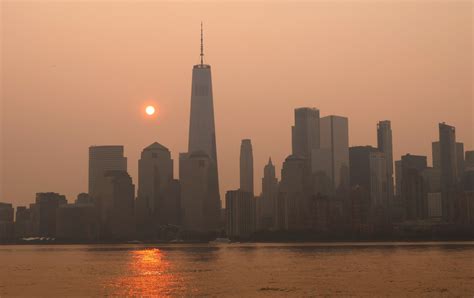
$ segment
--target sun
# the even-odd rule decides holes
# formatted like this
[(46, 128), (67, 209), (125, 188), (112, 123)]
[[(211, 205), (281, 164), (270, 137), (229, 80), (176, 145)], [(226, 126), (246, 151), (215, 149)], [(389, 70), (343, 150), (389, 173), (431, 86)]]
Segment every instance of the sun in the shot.
[(151, 116), (151, 115), (155, 114), (155, 108), (152, 106), (147, 106), (145, 110), (146, 114)]

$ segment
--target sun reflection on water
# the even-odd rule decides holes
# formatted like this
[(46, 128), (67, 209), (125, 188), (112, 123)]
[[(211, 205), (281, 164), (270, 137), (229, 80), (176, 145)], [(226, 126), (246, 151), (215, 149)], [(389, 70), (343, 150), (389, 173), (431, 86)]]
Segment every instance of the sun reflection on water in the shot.
[(118, 278), (112, 282), (114, 290), (112, 294), (120, 296), (164, 296), (179, 292), (179, 288), (182, 283), (178, 275), (172, 271), (171, 263), (166, 258), (164, 252), (155, 248), (153, 249), (143, 249), (130, 251), (130, 258), (126, 268), (120, 273)]

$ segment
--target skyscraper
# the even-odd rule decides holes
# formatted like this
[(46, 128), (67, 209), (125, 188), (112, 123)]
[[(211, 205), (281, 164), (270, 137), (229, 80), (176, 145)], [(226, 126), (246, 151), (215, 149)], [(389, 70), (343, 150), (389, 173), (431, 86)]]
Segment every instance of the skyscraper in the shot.
[(202, 23), (201, 25), (201, 43), (200, 64), (194, 65), (192, 75), (191, 107), (190, 118), (188, 152), (180, 154), (180, 173), (182, 205), (183, 213), (183, 223), (186, 229), (204, 231), (215, 230), (218, 224), (220, 215), (220, 203), (216, 141), (212, 91), (211, 68), (209, 64), (204, 64), (203, 39)]
[(138, 193), (138, 198), (145, 201), (148, 209), (152, 214), (161, 207), (162, 207), (164, 192), (173, 179), (173, 162), (170, 151), (166, 147), (156, 142), (143, 149), (138, 165), (139, 170)]
[(254, 194), (254, 179), (253, 158), (252, 145), (250, 139), (245, 139), (241, 141), (240, 154), (240, 190)]
[[(465, 168), (464, 151), (464, 144), (461, 142), (456, 142), (455, 146), (456, 146), (455, 150), (456, 160), (457, 174), (457, 178), (460, 179), (463, 173)], [(432, 142), (432, 154), (433, 168), (441, 169), (441, 161), (440, 142), (438, 141), (434, 141), (436, 142)]]
[(328, 175), (331, 181), (333, 189), (337, 191), (348, 188), (349, 184), (349, 149), (348, 118), (344, 117), (331, 115), (321, 118), (320, 121), (321, 130), (320, 141), (321, 149), (329, 149), (331, 166), (331, 171)]
[(308, 212), (309, 214), (309, 198), (311, 194), (310, 173), (309, 167), (304, 158), (291, 155), (285, 159), (281, 172), (281, 182), (279, 188), (277, 203), (277, 228), (283, 230), (300, 230), (308, 227), (309, 221)]
[(350, 148), (350, 179), (351, 187), (359, 187), (363, 195), (367, 195), (370, 199), (371, 207), (380, 206), (386, 207), (388, 204), (387, 188), (386, 161), (384, 153), (370, 146), (358, 146)]
[(388, 119), (384, 121), (380, 121), (377, 125), (377, 136), (378, 150), (384, 154), (386, 164), (387, 180), (386, 178), (387, 184), (387, 190), (388, 202), (391, 203), (394, 195), (393, 160), (393, 156), (392, 137), (391, 123)]
[(292, 128), (292, 155), (305, 158), (309, 159), (311, 158), (312, 150), (320, 148), (320, 115), (319, 110), (315, 108), (304, 107), (302, 108), (298, 108), (294, 110), (295, 124)]
[(441, 174), (441, 187), (443, 211), (442, 211), (444, 219), (449, 221), (454, 220), (454, 200), (456, 188), (458, 178), (457, 175), (458, 174), (456, 153), (456, 145), (455, 128), (444, 123), (439, 123), (439, 146)]
[(211, 66), (203, 63), (203, 59), (204, 55), (203, 50), (203, 38), (202, 23), (201, 26), (201, 64), (194, 65), (192, 75), (191, 109), (190, 114), (189, 136), (188, 151), (190, 153), (197, 151), (202, 151), (207, 154), (217, 165), (217, 158), (216, 141), (214, 117), (213, 100), (211, 73)]
[(132, 182), (132, 179), (126, 171), (108, 170), (98, 182), (96, 186), (96, 191), (97, 205), (99, 209), (100, 235), (101, 239), (130, 239), (135, 233), (134, 220), (135, 186)]
[(119, 146), (110, 145), (108, 146), (93, 146), (89, 147), (89, 195), (94, 198), (95, 192), (95, 188), (97, 183), (103, 176), (106, 171), (112, 170), (127, 171), (127, 160), (124, 156), (124, 146)]
[(158, 225), (172, 224), (175, 225), (179, 223), (180, 206), (179, 187), (179, 181), (173, 178), (173, 162), (170, 151), (164, 146), (156, 142), (143, 149), (138, 165), (139, 170), (138, 193), (136, 204), (136, 214), (137, 232), (141, 236), (151, 233), (152, 236)]
[(278, 192), (278, 179), (276, 178), (275, 167), (272, 162), (270, 157), (267, 165), (265, 165), (264, 170), (264, 175), (262, 179), (262, 194), (258, 201), (258, 225), (259, 229), (269, 229), (275, 227), (275, 216), (276, 212), (275, 207), (276, 207), (275, 203), (277, 198)]
[(423, 176), (423, 172), (427, 167), (427, 160), (426, 156), (420, 156), (408, 154), (401, 157), (402, 176), (401, 187), (401, 196), (404, 201), (405, 213), (405, 219), (410, 220), (422, 219), (426, 218), (428, 209), (425, 194)]

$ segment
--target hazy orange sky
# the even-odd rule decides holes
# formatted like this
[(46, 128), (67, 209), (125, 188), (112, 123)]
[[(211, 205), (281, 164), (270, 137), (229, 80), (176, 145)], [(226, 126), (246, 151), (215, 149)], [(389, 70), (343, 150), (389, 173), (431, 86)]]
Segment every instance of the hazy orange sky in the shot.
[[(253, 144), (256, 192), (260, 192), (263, 167), (270, 155), (276, 164), (279, 176), (282, 162), (291, 151), (291, 129), (294, 107), (310, 106), (319, 108), (322, 116), (333, 114), (349, 117), (350, 145), (376, 145), (376, 121), (388, 119), (392, 121), (395, 161), (407, 152), (431, 156), (431, 142), (438, 139), (438, 123), (444, 121), (456, 127), (457, 140), (464, 142), (466, 149), (473, 150), (473, 1), (359, 1), (260, 2), (54, 1), (5, 1), (1, 2), (1, 175), (0, 200), (18, 205), (32, 203), (36, 192), (53, 191), (66, 194), (71, 203), (79, 192), (87, 192), (88, 150), (89, 145), (124, 144), (129, 170), (137, 186), (137, 164), (141, 149), (156, 141), (170, 148), (175, 164), (175, 177), (178, 177), (178, 153), (187, 151), (192, 66), (199, 61), (200, 21), (205, 23), (205, 61), (212, 65), (220, 181), (222, 191), (238, 188), (240, 140), (251, 137)], [(157, 120), (144, 117), (144, 104), (151, 101), (161, 109)]]

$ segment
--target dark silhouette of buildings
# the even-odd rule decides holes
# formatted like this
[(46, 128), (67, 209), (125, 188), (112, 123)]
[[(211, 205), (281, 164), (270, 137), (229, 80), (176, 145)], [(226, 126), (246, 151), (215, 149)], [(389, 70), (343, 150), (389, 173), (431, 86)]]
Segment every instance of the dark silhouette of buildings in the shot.
[(174, 179), (173, 170), (173, 162), (170, 151), (166, 147), (156, 142), (143, 149), (139, 163), (139, 172), (138, 195), (136, 203), (136, 215), (137, 233), (142, 237), (158, 237), (157, 233), (160, 229), (160, 226), (169, 225), (178, 225), (180, 221), (180, 214), (181, 210), (180, 203), (180, 188), (179, 181)]
[(15, 234), (15, 239), (19, 239), (31, 236), (32, 235), (31, 218), (31, 214), (30, 209), (24, 206), (18, 206), (16, 210), (15, 222), (14, 226)]
[(96, 198), (99, 215), (99, 236), (101, 239), (116, 240), (124, 240), (133, 238), (135, 230), (134, 217), (135, 187), (130, 176), (124, 171), (111, 170), (106, 172), (102, 178), (96, 184)]
[(387, 163), (386, 162), (385, 154), (374, 147), (368, 146), (358, 146), (349, 148), (350, 160), (350, 182), (352, 188), (358, 186), (361, 192), (366, 194), (370, 199), (371, 206), (387, 208), (388, 206), (388, 178), (386, 167)]
[(425, 193), (426, 198), (427, 210), (427, 217), (431, 219), (440, 219), (442, 216), (441, 186), (441, 172), (439, 168), (427, 167), (422, 171), (423, 181), (423, 189)]
[(303, 107), (294, 109), (294, 124), (291, 128), (292, 151), (282, 164), (280, 183), (276, 176), (274, 163), (270, 159), (264, 169), (261, 194), (255, 199), (254, 186), (253, 150), (250, 139), (242, 140), (240, 154), (240, 189), (225, 192), (226, 207), (222, 210), (220, 197), (211, 69), (210, 65), (204, 63), (202, 26), (200, 63), (193, 66), (192, 77), (188, 151), (179, 155), (179, 180), (174, 178), (173, 160), (169, 149), (156, 142), (143, 149), (138, 165), (138, 190), (135, 198), (135, 186), (127, 171), (127, 162), (123, 146), (89, 146), (89, 174), (88, 193), (80, 193), (73, 204), (68, 204), (65, 197), (57, 193), (37, 193), (35, 202), (28, 207), (17, 206), (15, 222), (12, 204), (0, 203), (0, 242), (34, 238), (68, 242), (125, 241), (137, 239), (148, 241), (179, 240), (203, 240), (221, 234), (236, 239), (259, 239), (258, 235), (283, 235), (288, 238), (268, 238), (297, 240), (332, 239), (360, 239), (406, 237), (434, 239), (440, 235), (444, 237), (474, 237), (474, 151), (464, 151), (464, 144), (456, 141), (455, 128), (444, 123), (439, 124), (439, 140), (432, 143), (433, 167), (428, 167), (426, 156), (407, 154), (393, 163), (393, 144), (391, 123), (388, 119), (377, 123), (377, 146), (349, 146), (349, 119), (332, 115), (320, 118), (320, 111), (315, 108)]
[(310, 161), (313, 150), (320, 148), (320, 119), (319, 110), (315, 108), (302, 107), (294, 110), (295, 123), (292, 127), (292, 155), (305, 158)]
[(97, 181), (99, 181), (107, 171), (112, 170), (123, 171), (127, 171), (127, 160), (124, 156), (124, 146), (106, 145), (108, 146), (93, 146), (89, 147), (89, 187), (88, 193), (91, 197), (95, 197), (96, 193), (96, 187)]
[(38, 237), (56, 237), (56, 223), (57, 211), (60, 206), (67, 204), (65, 196), (57, 193), (51, 192), (46, 193), (37, 193), (35, 203), (30, 205), (31, 219), (31, 235)]
[(99, 222), (97, 209), (94, 204), (88, 203), (77, 203), (75, 204), (66, 204), (62, 205), (57, 209), (56, 236), (57, 239), (65, 241), (83, 241), (87, 242), (96, 241), (99, 239)]
[(240, 154), (240, 190), (252, 193), (252, 196), (254, 193), (254, 180), (253, 157), (253, 153), (251, 141), (250, 139), (245, 139), (241, 141)]
[(474, 169), (474, 150), (472, 151), (466, 151), (465, 154), (465, 170), (467, 170)]
[(264, 171), (264, 175), (262, 179), (262, 192), (257, 202), (257, 228), (260, 230), (269, 230), (275, 228), (276, 206), (276, 202), (278, 194), (278, 180), (276, 177), (275, 167), (272, 162), (270, 157), (266, 166), (265, 164)]
[(349, 152), (348, 119), (345, 117), (331, 115), (331, 116), (322, 117), (320, 120), (320, 125), (321, 129), (320, 134), (320, 140), (321, 148), (329, 151), (330, 168), (330, 172), (327, 173), (330, 179), (333, 190), (338, 193), (347, 194), (349, 187)]
[(201, 63), (194, 66), (192, 74), (191, 108), (190, 115), (189, 137), (188, 152), (180, 154), (180, 173), (182, 204), (182, 215), (183, 225), (186, 229), (195, 230), (202, 232), (211, 231), (216, 231), (218, 227), (221, 205), (219, 192), (218, 169), (214, 116), (211, 71), (210, 65), (203, 63), (203, 32), (201, 26)]
[(79, 193), (77, 196), (75, 203), (78, 204), (95, 204), (95, 200), (87, 193)]
[(373, 147), (369, 146), (357, 146), (349, 148), (350, 164), (350, 176), (351, 190), (349, 208), (351, 216), (351, 223), (355, 232), (362, 233), (369, 231), (379, 231), (387, 226), (390, 216), (390, 209), (391, 205), (389, 200), (388, 189), (389, 191), (388, 182), (389, 176), (386, 169), (387, 163), (384, 153)]
[[(456, 142), (455, 147), (456, 162), (457, 172), (457, 176), (460, 177), (464, 171), (465, 166), (464, 151), (464, 144), (460, 142)], [(440, 142), (438, 141), (434, 141), (436, 142), (432, 142), (432, 155), (433, 167), (436, 168), (441, 169), (441, 161)]]
[(388, 199), (387, 200), (388, 204), (392, 205), (394, 196), (394, 180), (393, 176), (394, 172), (393, 163), (393, 155), (392, 134), (391, 123), (388, 119), (384, 121), (380, 121), (377, 125), (377, 145), (378, 150), (384, 154), (386, 164), (387, 186), (387, 191), (386, 191)]
[(9, 241), (13, 239), (14, 237), (14, 210), (12, 206), (12, 204), (6, 203), (1, 203), (0, 201), (0, 243)]
[(281, 181), (279, 185), (279, 189), (277, 201), (277, 216), (276, 220), (278, 229), (285, 230), (298, 230), (305, 229), (308, 219), (308, 206), (309, 198), (311, 194), (311, 190), (309, 182), (310, 177), (310, 170), (305, 158), (291, 155), (285, 159), (281, 172)]
[(439, 123), (439, 150), (441, 174), (441, 181), (442, 207), (443, 218), (448, 221), (453, 221), (455, 217), (454, 202), (457, 191), (458, 173), (457, 161), (456, 152), (457, 154), (456, 143), (455, 128), (444, 123)]
[(255, 219), (256, 221), (256, 203), (253, 194), (242, 190), (226, 191), (226, 228), (227, 236), (233, 238), (246, 238), (251, 236), (255, 232), (256, 226)]
[(186, 153), (180, 153), (179, 174), (181, 189), (182, 225), (184, 229), (193, 231), (206, 232), (217, 230), (220, 216), (220, 200), (218, 191), (216, 174), (217, 175), (216, 163), (204, 151), (196, 151), (190, 154)]
[(424, 219), (427, 215), (427, 205), (423, 183), (423, 172), (427, 167), (427, 157), (425, 156), (407, 154), (402, 156), (401, 163), (402, 163), (401, 194), (404, 199), (405, 209), (405, 220), (411, 220)]
[[(241, 189), (226, 192), (226, 209), (221, 209), (218, 190), (217, 163), (208, 153), (202, 150), (180, 154), (179, 181), (173, 178), (173, 161), (169, 150), (156, 142), (145, 148), (139, 161), (138, 195), (135, 200), (135, 186), (125, 170), (108, 170), (94, 177), (94, 196), (81, 192), (73, 204), (68, 204), (65, 197), (57, 193), (37, 193), (35, 202), (29, 208), (22, 206), (17, 207), (15, 223), (11, 204), (0, 203), (0, 241), (43, 239), (68, 242), (122, 241), (135, 239), (150, 240), (205, 239), (209, 237), (186, 238), (193, 233), (209, 236), (219, 231), (234, 239), (258, 239), (259, 235), (289, 235), (294, 239), (370, 239), (374, 237), (438, 237), (470, 237), (474, 223), (474, 172), (472, 151), (467, 151), (461, 164), (459, 154), (465, 155), (462, 146), (455, 142), (454, 127), (440, 123), (440, 141), (433, 143), (433, 167), (428, 167), (426, 156), (407, 154), (395, 162), (396, 184), (395, 200), (388, 195), (391, 175), (384, 150), (391, 152), (380, 143), (377, 148), (369, 146), (356, 146), (349, 148), (349, 160), (344, 163), (344, 153), (347, 140), (345, 118), (330, 117), (320, 130), (329, 133), (330, 147), (325, 140), (321, 142), (321, 148), (311, 148), (311, 157), (291, 155), (286, 158), (281, 169), (281, 182), (276, 178), (274, 165), (270, 159), (264, 170), (261, 195), (256, 199), (253, 194), (253, 157), (250, 140), (243, 140), (241, 147)], [(121, 148), (113, 163), (124, 165), (123, 146), (114, 146)], [(379, 138), (389, 139), (390, 131), (379, 124)], [(314, 109), (297, 109), (309, 113), (305, 123), (314, 123)], [(335, 188), (335, 167), (339, 165), (339, 186)], [(300, 124), (295, 124), (292, 136), (297, 136)]]

